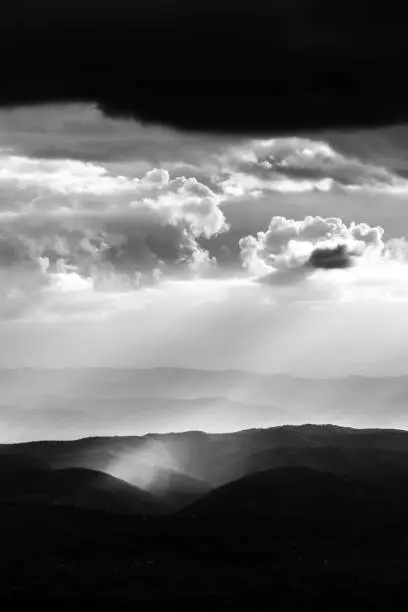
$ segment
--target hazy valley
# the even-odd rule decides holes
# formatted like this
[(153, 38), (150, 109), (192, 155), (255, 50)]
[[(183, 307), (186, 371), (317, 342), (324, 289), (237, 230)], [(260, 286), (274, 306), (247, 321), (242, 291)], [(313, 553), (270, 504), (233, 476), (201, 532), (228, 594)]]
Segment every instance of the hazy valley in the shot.
[(36, 439), (69, 439), (94, 435), (98, 436), (140, 434), (156, 432), (199, 430), (215, 433), (255, 427), (268, 427), (287, 424), (318, 423), (334, 423), (345, 426), (406, 428), (408, 422), (404, 413), (408, 402), (408, 376), (372, 377), (356, 376), (333, 378), (300, 378), (283, 375), (261, 375), (238, 371), (212, 371), (172, 368), (158, 368), (146, 370), (104, 368), (40, 370), (42, 369), (24, 369), (0, 370), (0, 422), (3, 440), (12, 442)]

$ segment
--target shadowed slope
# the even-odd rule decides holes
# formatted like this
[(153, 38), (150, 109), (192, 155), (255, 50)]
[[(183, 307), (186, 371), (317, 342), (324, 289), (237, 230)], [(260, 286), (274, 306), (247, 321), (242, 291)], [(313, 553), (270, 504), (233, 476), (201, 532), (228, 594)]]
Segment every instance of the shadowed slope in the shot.
[(285, 528), (305, 529), (305, 525), (313, 526), (319, 530), (323, 529), (325, 525), (334, 528), (349, 528), (353, 521), (367, 520), (367, 524), (381, 516), (384, 520), (390, 512), (394, 519), (407, 511), (407, 502), (394, 484), (394, 499), (389, 499), (389, 488), (384, 488), (377, 484), (342, 475), (325, 473), (303, 467), (286, 467), (277, 469), (258, 472), (229, 483), (218, 488), (191, 505), (186, 511), (205, 521), (225, 521), (232, 526), (238, 521), (245, 521), (245, 531), (257, 530), (256, 521), (268, 522), (270, 528), (278, 522)]
[(22, 457), (9, 457), (0, 459), (0, 502), (27, 504), (54, 505), (60, 505), (138, 515), (153, 515), (165, 513), (173, 510), (173, 506), (168, 502), (112, 476), (98, 471), (81, 468), (71, 468), (59, 470), (53, 470), (46, 467), (28, 466), (29, 459)]

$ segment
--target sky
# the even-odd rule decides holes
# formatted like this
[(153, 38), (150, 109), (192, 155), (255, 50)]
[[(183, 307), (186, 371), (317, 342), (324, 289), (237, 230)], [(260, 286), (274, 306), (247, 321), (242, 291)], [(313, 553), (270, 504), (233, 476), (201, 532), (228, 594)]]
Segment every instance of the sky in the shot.
[(270, 137), (216, 134), (182, 130), (105, 115), (94, 103), (53, 104), (0, 108), (0, 344), (0, 367), (84, 367), (103, 366), (122, 368), (169, 366), (215, 369), (235, 368), (264, 373), (282, 372), (311, 376), (347, 375), (357, 373), (392, 374), (408, 373), (408, 218), (408, 129), (407, 125), (325, 131)]
[(1, 106), (56, 101), (95, 101), (110, 117), (123, 116), (209, 133), (257, 133), (261, 137), (278, 135), (305, 134), (307, 130), (335, 127), (341, 129), (397, 124), (408, 120), (408, 97), (404, 78), (408, 48), (406, 11), (399, 0), (374, 5), (366, 0), (252, 0), (171, 0), (58, 0), (4, 0), (0, 25), (0, 54), (8, 57), (2, 68)]
[[(25, 0), (5, 1), (0, 22), (0, 53), (3, 57), (0, 97), (0, 375), (11, 383), (15, 368), (74, 368), (79, 380), (65, 370), (67, 381), (58, 390), (61, 411), (83, 378), (94, 391), (94, 407), (109, 404), (90, 368), (98, 367), (124, 369), (165, 366), (223, 371), (229, 369), (322, 378), (354, 375), (389, 376), (408, 374), (408, 210), (408, 91), (404, 83), (408, 58), (407, 19), (398, 0), (367, 8), (367, 0), (250, 0), (194, 0), (194, 11), (187, 0), (98, 0)], [(114, 411), (89, 408), (73, 419), (72, 406), (54, 417), (56, 399), (46, 383), (21, 370), (26, 383), (17, 382), (10, 396), (2, 385), (2, 431), (9, 430), (8, 439), (38, 437), (128, 431), (128, 418), (143, 418), (115, 402)], [(172, 422), (171, 427), (207, 427), (214, 409), (220, 420), (218, 401), (202, 410), (200, 420)], [(247, 415), (223, 404), (223, 429), (245, 425)], [(158, 408), (146, 427), (170, 427)], [(396, 424), (405, 427), (396, 383)]]

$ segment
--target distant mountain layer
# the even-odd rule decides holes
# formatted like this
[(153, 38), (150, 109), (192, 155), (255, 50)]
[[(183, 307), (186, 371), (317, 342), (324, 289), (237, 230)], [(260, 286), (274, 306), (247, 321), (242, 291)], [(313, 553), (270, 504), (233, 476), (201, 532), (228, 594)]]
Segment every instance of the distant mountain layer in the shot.
[(203, 430), (211, 432), (234, 431), (251, 427), (262, 427), (309, 422), (322, 423), (334, 422), (342, 426), (406, 428), (407, 424), (408, 377), (381, 377), (373, 378), (358, 376), (339, 378), (300, 378), (283, 375), (262, 375), (238, 371), (211, 371), (168, 368), (145, 370), (131, 370), (91, 368), (83, 370), (40, 370), (32, 369), (0, 370), (0, 407), (4, 434), (11, 440), (74, 438), (89, 435), (103, 436), (111, 434), (126, 435), (130, 432)]

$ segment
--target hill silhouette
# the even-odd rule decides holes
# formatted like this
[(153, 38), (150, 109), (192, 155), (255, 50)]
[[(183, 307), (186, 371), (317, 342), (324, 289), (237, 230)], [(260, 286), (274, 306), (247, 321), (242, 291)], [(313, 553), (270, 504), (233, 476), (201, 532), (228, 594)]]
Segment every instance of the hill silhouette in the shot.
[(18, 503), (26, 505), (57, 505), (108, 511), (108, 512), (141, 515), (149, 515), (160, 514), (174, 510), (170, 503), (132, 485), (99, 471), (82, 468), (70, 468), (58, 470), (54, 470), (45, 465), (26, 456), (14, 456), (2, 457), (0, 461), (0, 503)]
[[(408, 538), (405, 527), (408, 510), (408, 432), (395, 430), (366, 430), (309, 424), (223, 434), (187, 433), (118, 438), (90, 438), (68, 442), (53, 441), (0, 446), (0, 535), (3, 553), (0, 557), (0, 602), (14, 605), (72, 608), (73, 605), (124, 608), (143, 605), (173, 606), (207, 610), (209, 606), (255, 606), (259, 609), (291, 610), (344, 611), (345, 607), (361, 610), (394, 610), (396, 600), (401, 607), (408, 605), (408, 595), (404, 587), (408, 570)], [(154, 467), (142, 476), (156, 476), (143, 489), (135, 485), (144, 469)], [(95, 468), (99, 467), (126, 475), (128, 482)]]
[(345, 428), (332, 425), (319, 425), (308, 424), (299, 426), (284, 426), (265, 429), (254, 429), (225, 434), (207, 434), (203, 432), (191, 432), (122, 437), (88, 438), (71, 441), (49, 441), (7, 445), (0, 445), (0, 473), (8, 461), (17, 461), (31, 471), (34, 465), (54, 469), (81, 468), (105, 473), (125, 481), (139, 489), (148, 491), (170, 507), (181, 508), (191, 503), (213, 488), (255, 472), (286, 467), (309, 467), (316, 470), (363, 479), (403, 477), (408, 474), (408, 432), (398, 430), (362, 429)]
[(398, 501), (388, 499), (390, 492), (352, 479), (301, 468), (284, 468), (255, 474), (211, 492), (187, 509), (173, 515), (143, 518), (57, 506), (33, 506), (0, 504), (0, 534), (2, 545), (0, 564), (0, 602), (14, 605), (52, 605), (57, 601), (64, 610), (76, 605), (127, 608), (138, 605), (176, 605), (180, 608), (208, 609), (210, 605), (226, 607), (244, 605), (266, 611), (272, 600), (277, 611), (305, 609), (341, 611), (345, 606), (361, 610), (394, 610), (396, 601), (404, 607), (408, 602), (405, 586), (408, 563), (407, 553), (408, 539), (404, 528), (408, 504), (398, 497), (399, 486), (393, 489)]
[(222, 486), (207, 494), (189, 507), (188, 511), (199, 517), (210, 517), (215, 520), (220, 517), (227, 517), (230, 522), (237, 518), (249, 520), (267, 519), (268, 521), (281, 520), (288, 521), (291, 517), (302, 522), (309, 521), (316, 522), (320, 525), (324, 523), (339, 524), (356, 518), (359, 513), (363, 516), (371, 506), (375, 505), (376, 511), (384, 510), (384, 513), (394, 507), (378, 481), (370, 482), (347, 476), (314, 470), (308, 467), (294, 466), (256, 472)]

